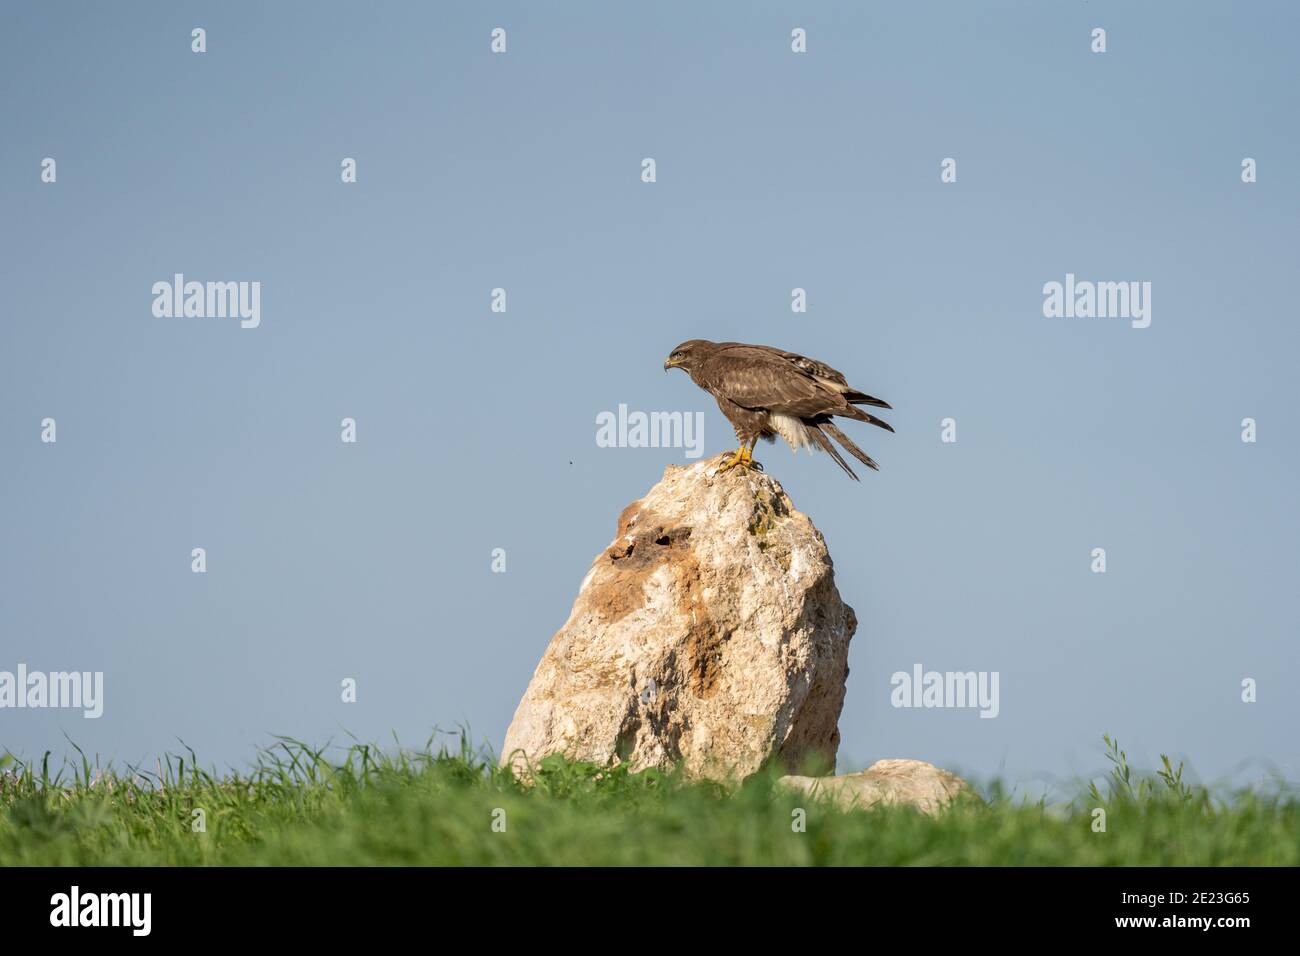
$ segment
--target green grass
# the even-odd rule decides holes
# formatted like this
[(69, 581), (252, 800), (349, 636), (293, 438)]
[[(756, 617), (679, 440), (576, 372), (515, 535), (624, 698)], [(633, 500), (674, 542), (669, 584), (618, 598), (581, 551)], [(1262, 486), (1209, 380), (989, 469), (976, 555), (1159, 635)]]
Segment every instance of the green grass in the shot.
[[(936, 819), (902, 808), (842, 813), (799, 796), (773, 791), (769, 777), (736, 786), (684, 781), (672, 773), (638, 772), (546, 759), (527, 787), (496, 767), (489, 753), (469, 749), (462, 734), (458, 746), (411, 752), (356, 744), (331, 761), (325, 752), (288, 739), (261, 753), (251, 771), (217, 776), (198, 767), (192, 754), (171, 757), (152, 772), (97, 770), (83, 755), (57, 772), (7, 756), (0, 761), (0, 865), (491, 865), (676, 864), (845, 865), (1300, 865), (1300, 802), (1285, 787), (1220, 796), (1185, 782), (1168, 760), (1154, 776), (1133, 772), (1118, 745), (1106, 738), (1113, 769), (1101, 786), (1081, 787), (1077, 800), (1056, 807), (1014, 799), (994, 784), (982, 798), (966, 799)], [(1093, 808), (1106, 809), (1106, 833), (1093, 832)], [(193, 830), (194, 809), (204, 810), (206, 833)], [(806, 832), (792, 827), (799, 807), (806, 811)]]

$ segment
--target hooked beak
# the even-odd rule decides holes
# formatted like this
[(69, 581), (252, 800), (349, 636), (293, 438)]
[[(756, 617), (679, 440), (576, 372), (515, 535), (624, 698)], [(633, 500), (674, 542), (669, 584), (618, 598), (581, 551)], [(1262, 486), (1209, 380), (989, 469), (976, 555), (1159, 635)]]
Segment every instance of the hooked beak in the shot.
[(671, 357), (664, 362), (664, 368), (665, 372), (672, 368), (677, 367), (679, 363), (675, 362)]

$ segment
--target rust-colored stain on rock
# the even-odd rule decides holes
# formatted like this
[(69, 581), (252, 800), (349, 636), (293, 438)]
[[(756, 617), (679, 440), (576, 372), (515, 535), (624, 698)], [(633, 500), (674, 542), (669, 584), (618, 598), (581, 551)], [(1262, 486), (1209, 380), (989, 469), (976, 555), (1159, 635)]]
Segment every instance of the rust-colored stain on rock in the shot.
[(638, 502), (626, 508), (620, 516), (616, 543), (607, 552), (590, 597), (591, 604), (605, 624), (613, 624), (646, 604), (645, 582), (665, 565), (671, 568), (677, 585), (675, 593), (683, 596), (685, 605), (679, 610), (690, 623), (686, 643), (687, 657), (684, 675), (691, 690), (698, 697), (709, 697), (717, 690), (721, 674), (722, 652), (727, 636), (718, 631), (709, 617), (701, 593), (700, 567), (690, 549), (691, 527), (667, 527), (652, 514), (638, 510)]

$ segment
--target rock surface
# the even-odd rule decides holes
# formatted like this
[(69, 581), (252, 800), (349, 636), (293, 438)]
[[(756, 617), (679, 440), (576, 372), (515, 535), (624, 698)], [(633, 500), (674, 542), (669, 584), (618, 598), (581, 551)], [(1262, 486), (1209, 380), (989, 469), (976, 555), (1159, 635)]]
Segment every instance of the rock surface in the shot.
[(741, 468), (719, 473), (723, 456), (684, 467), (669, 466), (658, 484), (622, 512), (613, 544), (597, 556), (583, 582), (568, 619), (548, 645), (507, 731), (501, 761), (519, 770), (552, 753), (599, 764), (629, 762), (635, 770), (681, 764), (688, 775), (718, 779), (744, 777), (773, 759), (788, 772), (832, 768), (839, 741), (838, 720), (844, 699), (848, 647), (858, 622), (835, 588), (832, 563), (821, 534), (769, 475)]
[(866, 770), (858, 773), (825, 777), (787, 776), (779, 779), (776, 785), (830, 800), (843, 809), (865, 809), (877, 804), (892, 806), (910, 805), (925, 813), (933, 815), (943, 809), (961, 792), (970, 790), (969, 785), (959, 777), (924, 761), (907, 759), (888, 759), (878, 761)]

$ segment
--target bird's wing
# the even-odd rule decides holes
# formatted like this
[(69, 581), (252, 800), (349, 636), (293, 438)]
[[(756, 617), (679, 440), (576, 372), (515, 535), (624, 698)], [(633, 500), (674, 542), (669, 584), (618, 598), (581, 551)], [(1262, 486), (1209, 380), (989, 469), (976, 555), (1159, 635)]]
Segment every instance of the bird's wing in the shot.
[(823, 362), (797, 353), (768, 346), (756, 345), (745, 345), (741, 343), (720, 343), (725, 349), (743, 348), (759, 350), (781, 358), (831, 391), (838, 392), (843, 395), (846, 401), (853, 404), (864, 404), (887, 409), (891, 407), (888, 403), (851, 387), (843, 373)]
[(839, 392), (828, 389), (773, 350), (762, 347), (736, 345), (726, 347), (708, 358), (699, 371), (700, 382), (711, 392), (725, 397), (735, 404), (752, 409), (763, 408), (773, 412), (801, 418), (841, 410), (848, 404)]
[(827, 364), (800, 354), (786, 351), (781, 351), (782, 357), (794, 364), (809, 375), (832, 382), (845, 388), (849, 387), (845, 377), (842, 373)]

